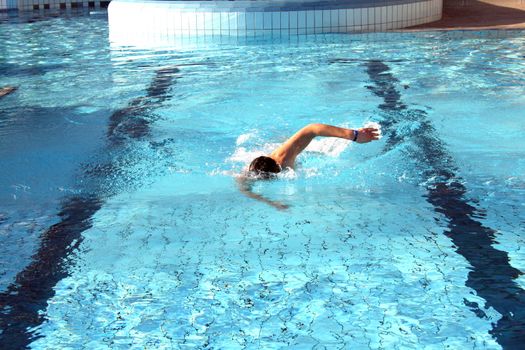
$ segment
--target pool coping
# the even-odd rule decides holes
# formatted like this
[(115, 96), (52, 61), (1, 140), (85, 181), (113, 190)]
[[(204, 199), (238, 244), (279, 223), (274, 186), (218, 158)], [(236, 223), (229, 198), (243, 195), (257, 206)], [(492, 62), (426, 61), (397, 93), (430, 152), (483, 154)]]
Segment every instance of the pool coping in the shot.
[(495, 30), (521, 30), (525, 29), (525, 1), (521, 0), (445, 0), (443, 8), (443, 18), (437, 21), (410, 27), (402, 29), (402, 31), (451, 31), (455, 30), (466, 31)]

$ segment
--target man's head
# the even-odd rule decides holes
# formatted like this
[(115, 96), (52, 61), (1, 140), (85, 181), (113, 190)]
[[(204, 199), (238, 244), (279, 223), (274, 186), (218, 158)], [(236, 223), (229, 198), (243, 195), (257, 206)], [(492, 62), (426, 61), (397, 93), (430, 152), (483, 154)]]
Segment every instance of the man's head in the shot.
[(254, 159), (251, 163), (249, 167), (249, 171), (254, 172), (258, 176), (265, 178), (270, 178), (272, 174), (280, 173), (281, 168), (274, 159), (266, 156), (261, 156)]

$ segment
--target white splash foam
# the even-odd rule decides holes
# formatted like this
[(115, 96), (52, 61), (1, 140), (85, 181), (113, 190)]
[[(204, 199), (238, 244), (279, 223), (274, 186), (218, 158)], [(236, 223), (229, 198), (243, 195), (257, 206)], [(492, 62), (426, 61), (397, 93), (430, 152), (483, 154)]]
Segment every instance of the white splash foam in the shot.
[(297, 178), (297, 174), (295, 170), (291, 168), (287, 167), (288, 168), (283, 169), (283, 171), (277, 174), (278, 178), (290, 180), (288, 179), (295, 179)]
[(270, 154), (273, 150), (279, 146), (279, 144), (273, 143), (269, 143), (262, 146), (263, 147), (258, 147), (250, 150), (245, 147), (241, 146), (236, 148), (234, 152), (226, 161), (233, 162), (241, 162), (248, 163), (259, 156), (266, 155)]
[(363, 126), (365, 128), (376, 128), (379, 132), (379, 137), (377, 138), (381, 139), (382, 137), (381, 125), (379, 123), (371, 121), (367, 121)]
[[(257, 131), (252, 131), (239, 135), (236, 140), (236, 147), (233, 154), (225, 161), (235, 164), (233, 169), (226, 170), (222, 169), (215, 169), (209, 175), (241, 176), (243, 171), (238, 167), (241, 166), (244, 170), (252, 160), (263, 155), (267, 155), (280, 146), (280, 143), (262, 143), (258, 135)], [(331, 157), (337, 158), (349, 147), (351, 147), (352, 142), (348, 140), (328, 137), (324, 138), (313, 139), (305, 151), (308, 152), (319, 153)], [(299, 167), (298, 172), (288, 168), (284, 170), (277, 176), (282, 179), (294, 179), (301, 175), (307, 178), (321, 175), (321, 168), (317, 167), (311, 167), (305, 168)], [(381, 128), (380, 123), (369, 121), (362, 127), (372, 127), (378, 129), (381, 138)], [(341, 127), (348, 127), (346, 124)]]
[(332, 137), (328, 138), (314, 139), (305, 150), (308, 152), (314, 152), (324, 154), (333, 157), (338, 157), (351, 143), (351, 141), (343, 139), (335, 138)]
[(247, 142), (248, 140), (253, 138), (257, 134), (254, 132), (250, 132), (243, 134), (239, 135), (236, 141), (236, 145), (239, 146)]
[(322, 174), (320, 169), (316, 167), (311, 167), (313, 168), (303, 168), (301, 169), (301, 173), (303, 173), (305, 178), (308, 178), (320, 176)]

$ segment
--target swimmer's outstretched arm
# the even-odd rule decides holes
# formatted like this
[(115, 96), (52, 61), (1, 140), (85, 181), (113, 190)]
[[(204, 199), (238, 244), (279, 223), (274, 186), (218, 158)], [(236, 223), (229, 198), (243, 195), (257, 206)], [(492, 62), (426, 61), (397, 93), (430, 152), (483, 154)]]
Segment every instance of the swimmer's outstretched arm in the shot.
[(257, 200), (274, 207), (277, 209), (282, 210), (286, 209), (290, 207), (280, 202), (271, 200), (266, 198), (259, 194), (252, 192), (252, 181), (245, 177), (240, 177), (236, 179), (240, 192), (244, 194), (248, 197)]
[(0, 88), (0, 97), (2, 97), (11, 93), (17, 90), (17, 87), (9, 86), (5, 87)]
[(334, 137), (352, 140), (357, 136), (354, 142), (361, 143), (365, 143), (379, 139), (379, 130), (375, 128), (361, 128), (356, 130), (344, 128), (323, 124), (309, 124), (297, 132), (278, 148), (271, 153), (271, 157), (277, 161), (282, 167), (293, 167), (295, 159), (310, 143), (316, 136), (330, 137)]

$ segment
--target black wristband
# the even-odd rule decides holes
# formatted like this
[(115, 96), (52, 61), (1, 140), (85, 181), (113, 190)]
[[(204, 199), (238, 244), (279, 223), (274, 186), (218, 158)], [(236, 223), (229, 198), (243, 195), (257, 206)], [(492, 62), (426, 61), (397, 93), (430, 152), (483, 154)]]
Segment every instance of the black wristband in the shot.
[(354, 129), (353, 131), (354, 135), (354, 137), (352, 141), (355, 142), (357, 140), (359, 132), (357, 132), (359, 131)]

